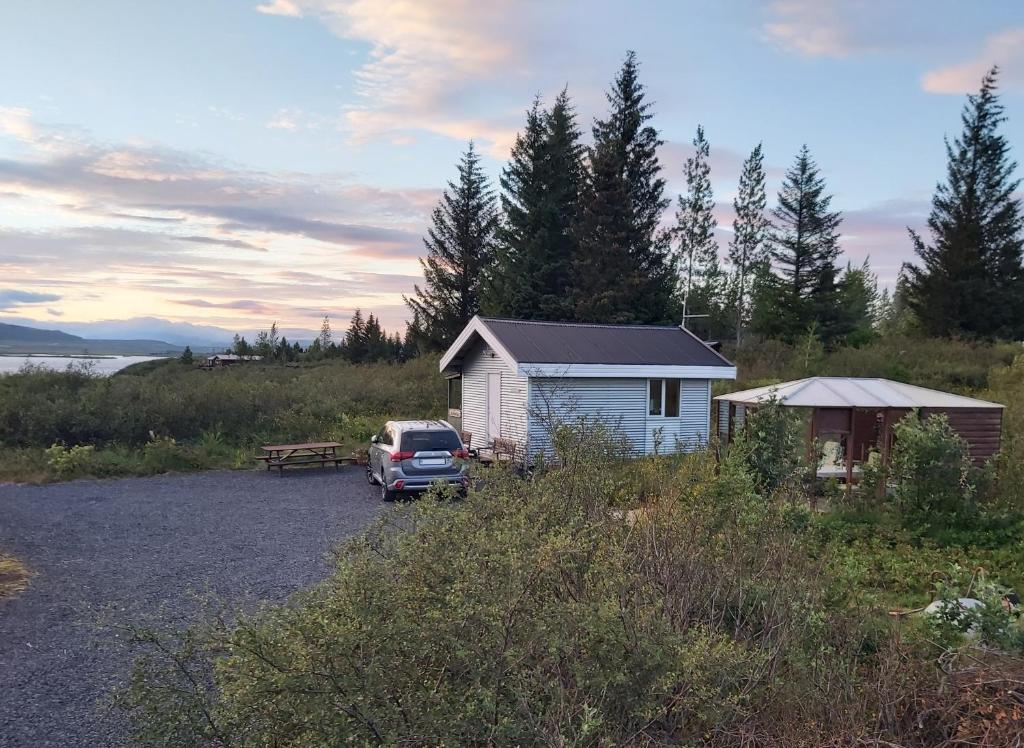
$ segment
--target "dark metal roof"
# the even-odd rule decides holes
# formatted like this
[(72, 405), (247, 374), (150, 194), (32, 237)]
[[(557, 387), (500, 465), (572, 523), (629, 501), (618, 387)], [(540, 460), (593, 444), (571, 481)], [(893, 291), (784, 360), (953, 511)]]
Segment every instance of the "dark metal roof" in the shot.
[(696, 366), (732, 366), (732, 364), (691, 333), (678, 327), (656, 326), (588, 324), (527, 321), (489, 318), (480, 319), (519, 363)]

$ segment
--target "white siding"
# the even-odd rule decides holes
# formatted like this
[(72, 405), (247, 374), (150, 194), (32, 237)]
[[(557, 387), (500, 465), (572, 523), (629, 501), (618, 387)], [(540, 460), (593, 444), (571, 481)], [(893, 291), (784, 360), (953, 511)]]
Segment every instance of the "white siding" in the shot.
[(488, 373), (499, 373), (501, 377), (501, 437), (513, 439), (523, 447), (526, 441), (527, 419), (527, 378), (517, 376), (486, 344), (479, 342), (465, 356), (462, 374), (462, 429), (473, 434), (472, 444), (473, 448), (484, 448), (487, 431), (486, 422), (487, 377)]
[(648, 417), (647, 379), (551, 378), (531, 378), (529, 389), (529, 454), (533, 455), (543, 451), (550, 455), (550, 442), (547, 424), (554, 420), (569, 423), (585, 418), (601, 420), (627, 438), (636, 454), (654, 451), (654, 429), (662, 428), (660, 452), (690, 451), (707, 442), (710, 427), (711, 389), (709, 380), (682, 380), (679, 418)]
[(723, 443), (728, 442), (729, 420), (729, 402), (725, 401), (719, 401), (717, 409), (717, 431), (719, 439)]
[(531, 456), (543, 451), (550, 456), (549, 424), (552, 420), (570, 423), (584, 419), (599, 419), (628, 438), (635, 452), (644, 450), (646, 439), (646, 379), (556, 378), (529, 378), (529, 452)]

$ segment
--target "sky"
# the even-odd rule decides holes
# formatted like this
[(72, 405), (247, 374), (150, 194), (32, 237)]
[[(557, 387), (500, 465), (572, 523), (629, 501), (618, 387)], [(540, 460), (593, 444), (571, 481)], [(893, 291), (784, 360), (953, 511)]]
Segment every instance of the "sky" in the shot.
[(389, 330), (404, 327), (403, 298), (421, 278), (418, 260), (429, 215), (469, 139), (475, 140), (495, 181), (533, 97), (549, 100), (567, 86), (584, 129), (607, 110), (604, 95), (628, 49), (636, 50), (663, 144), (660, 155), (672, 197), (684, 189), (683, 168), (698, 123), (710, 139), (720, 244), (725, 251), (740, 164), (757, 142), (764, 144), (771, 197), (801, 144), (807, 143), (842, 211), (844, 262), (869, 260), (883, 285), (891, 285), (902, 263), (913, 258), (905, 227), (923, 227), (932, 193), (945, 168), (944, 136), (956, 136), (965, 93), (976, 90), (986, 68), (999, 63), (1008, 138), (1016, 154), (1024, 140), (1024, 3), (944, 0), (617, 1), (329, 0), (93, 0), (41, 0), (0, 5), (0, 319), (66, 330), (127, 329), (138, 319), (251, 331), (274, 322), (291, 334), (318, 329), (324, 313), (342, 328), (356, 307), (376, 313)]

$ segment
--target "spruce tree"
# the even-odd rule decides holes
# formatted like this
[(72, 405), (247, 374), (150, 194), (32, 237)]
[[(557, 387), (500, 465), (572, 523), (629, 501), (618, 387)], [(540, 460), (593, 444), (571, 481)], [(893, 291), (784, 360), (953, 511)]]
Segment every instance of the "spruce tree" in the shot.
[(665, 184), (656, 150), (662, 143), (655, 129), (647, 123), (653, 118), (639, 78), (635, 53), (630, 51), (607, 97), (611, 110), (606, 120), (597, 120), (593, 127), (593, 144), (589, 150), (590, 173), (582, 196), (578, 235), (579, 249), (574, 266), (574, 311), (579, 321), (627, 323), (659, 323), (671, 321), (677, 313), (676, 294), (677, 277), (668, 234), (659, 229), (659, 221), (670, 200), (664, 197)]
[(352, 363), (360, 363), (366, 361), (368, 357), (368, 347), (367, 321), (364, 320), (361, 309), (357, 308), (354, 312), (348, 329), (345, 334), (343, 345), (344, 357)]
[(439, 351), (450, 345), (472, 317), (480, 311), (480, 289), (493, 257), (494, 236), (498, 220), (495, 198), (480, 165), (480, 158), (471, 142), (458, 167), (458, 182), (450, 182), (432, 216), (432, 224), (424, 241), (429, 256), (420, 260), (426, 284), (414, 287), (415, 296), (404, 300), (420, 321), (424, 347)]
[(693, 143), (696, 152), (685, 163), (686, 195), (679, 195), (676, 233), (679, 239), (679, 256), (682, 267), (682, 320), (687, 328), (717, 333), (721, 320), (724, 281), (718, 257), (719, 248), (714, 233), (718, 223), (713, 215), (714, 200), (710, 177), (710, 148), (702, 127), (698, 126)]
[(837, 284), (837, 308), (839, 313), (838, 324), (833, 332), (835, 338), (840, 339), (848, 345), (859, 346), (871, 341), (876, 335), (880, 302), (877, 279), (870, 267), (869, 262), (866, 258), (862, 265), (857, 268), (848, 262), (847, 266)]
[(840, 213), (829, 211), (832, 196), (826, 193), (826, 185), (805, 144), (800, 150), (792, 167), (787, 171), (778, 196), (778, 203), (772, 214), (775, 220), (770, 235), (771, 256), (780, 275), (764, 284), (764, 292), (775, 299), (767, 303), (775, 312), (760, 316), (761, 333), (791, 341), (803, 335), (813, 325), (824, 342), (831, 345), (836, 333), (838, 306), (836, 283)]
[(728, 257), (732, 266), (733, 278), (736, 345), (740, 346), (742, 332), (749, 323), (753, 289), (757, 273), (768, 261), (766, 242), (770, 225), (766, 213), (767, 200), (766, 195), (762, 145), (759, 143), (744, 162), (740, 177), (737, 195), (734, 201), (733, 237), (728, 248)]
[(998, 69), (994, 67), (984, 76), (979, 94), (969, 96), (961, 116), (962, 134), (951, 143), (946, 139), (947, 165), (946, 181), (937, 185), (928, 222), (932, 243), (928, 245), (915, 231), (908, 229), (921, 264), (905, 266), (908, 301), (925, 331), (942, 336), (1018, 337), (1024, 334), (1024, 287), (1022, 219), (1019, 201), (1013, 196), (1021, 181), (1012, 177), (1017, 165), (1009, 156), (1009, 144), (997, 128), (1007, 119), (996, 92)]
[(497, 231), (494, 271), (490, 274), (482, 305), (486, 313), (527, 319), (566, 320), (573, 316), (569, 296), (576, 245), (574, 231), (584, 170), (579, 131), (567, 92), (563, 90), (549, 112), (542, 111), (537, 100), (528, 112), (526, 127), (517, 137), (510, 160), (501, 177), (503, 220)]

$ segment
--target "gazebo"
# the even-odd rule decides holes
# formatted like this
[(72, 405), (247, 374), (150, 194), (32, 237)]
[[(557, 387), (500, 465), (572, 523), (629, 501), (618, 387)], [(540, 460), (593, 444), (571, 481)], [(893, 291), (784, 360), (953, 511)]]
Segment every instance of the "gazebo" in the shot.
[(909, 412), (918, 410), (923, 417), (938, 413), (945, 413), (951, 426), (967, 443), (972, 461), (979, 466), (1000, 450), (1003, 405), (982, 400), (878, 378), (828, 377), (812, 377), (803, 379), (717, 396), (717, 434), (725, 444), (741, 429), (748, 412), (774, 397), (784, 406), (809, 410), (809, 442), (834, 443), (833, 464), (819, 467), (818, 477), (844, 477), (848, 486), (853, 482), (858, 465), (864, 462), (872, 450), (879, 451), (883, 465), (888, 464), (893, 442), (893, 427)]

